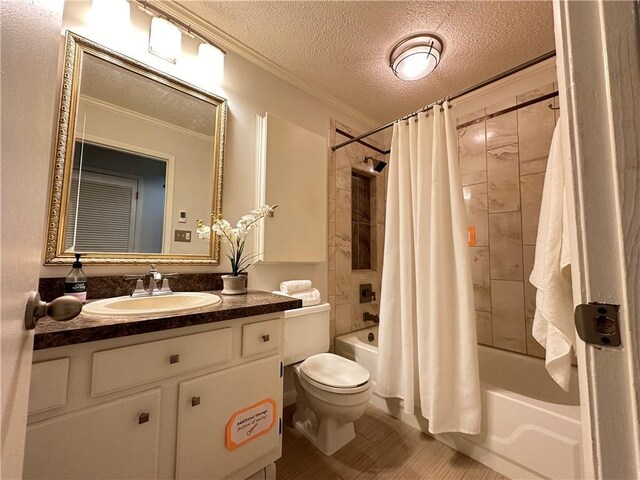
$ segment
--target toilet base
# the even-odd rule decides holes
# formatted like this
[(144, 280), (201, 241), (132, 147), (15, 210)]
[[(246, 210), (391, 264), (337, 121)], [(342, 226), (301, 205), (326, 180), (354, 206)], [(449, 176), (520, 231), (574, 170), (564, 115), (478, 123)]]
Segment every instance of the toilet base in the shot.
[(293, 421), (295, 428), (314, 444), (323, 454), (330, 456), (355, 438), (355, 430), (352, 422), (344, 423), (330, 417), (326, 417), (318, 421), (316, 415), (307, 408), (307, 414), (298, 415), (297, 410), (294, 416)]

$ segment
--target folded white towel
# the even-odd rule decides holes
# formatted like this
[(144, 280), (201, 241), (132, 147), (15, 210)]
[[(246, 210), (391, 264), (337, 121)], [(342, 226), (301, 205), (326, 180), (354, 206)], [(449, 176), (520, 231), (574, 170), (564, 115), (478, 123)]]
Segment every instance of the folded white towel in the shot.
[(312, 282), (309, 280), (291, 280), (289, 281), (285, 281), (280, 284), (280, 290), (284, 293), (288, 294), (310, 290), (312, 287)]
[(559, 121), (554, 133), (546, 170), (536, 246), (534, 267), (529, 280), (537, 288), (536, 299), (536, 308), (532, 331), (533, 336), (546, 350), (546, 368), (551, 377), (567, 392), (571, 375), (571, 351), (575, 341), (575, 330), (573, 320), (573, 303), (570, 270), (571, 258), (569, 248), (569, 224), (565, 183), (566, 177), (565, 172), (567, 160), (560, 131)]
[(303, 303), (303, 307), (316, 305), (322, 302), (321, 301), (320, 293), (317, 289), (314, 288), (300, 292), (292, 293), (287, 293), (280, 291), (275, 291), (271, 293), (288, 296), (296, 298), (301, 299)]

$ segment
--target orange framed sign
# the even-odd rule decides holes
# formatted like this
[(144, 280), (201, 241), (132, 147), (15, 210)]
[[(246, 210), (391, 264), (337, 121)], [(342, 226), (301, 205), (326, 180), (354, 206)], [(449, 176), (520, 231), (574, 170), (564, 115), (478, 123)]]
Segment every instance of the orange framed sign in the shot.
[(226, 427), (226, 447), (231, 450), (235, 450), (242, 445), (255, 439), (269, 432), (275, 423), (276, 418), (276, 402), (271, 398), (267, 398), (233, 413)]

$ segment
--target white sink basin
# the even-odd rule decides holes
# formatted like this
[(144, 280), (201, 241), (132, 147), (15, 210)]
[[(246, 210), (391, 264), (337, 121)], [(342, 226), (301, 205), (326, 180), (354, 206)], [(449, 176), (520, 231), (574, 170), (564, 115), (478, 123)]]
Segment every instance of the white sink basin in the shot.
[(184, 312), (192, 309), (205, 307), (214, 305), (221, 302), (221, 298), (213, 294), (202, 292), (178, 292), (169, 295), (159, 296), (140, 297), (134, 298), (127, 296), (117, 297), (100, 300), (86, 304), (83, 308), (82, 312), (87, 314), (102, 315), (141, 315), (163, 313), (173, 313)]

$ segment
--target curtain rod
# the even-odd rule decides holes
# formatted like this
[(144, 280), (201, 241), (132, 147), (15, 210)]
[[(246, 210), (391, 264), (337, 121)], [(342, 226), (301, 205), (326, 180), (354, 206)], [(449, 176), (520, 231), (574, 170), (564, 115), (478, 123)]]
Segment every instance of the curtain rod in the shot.
[(344, 142), (331, 147), (331, 151), (335, 151), (343, 147), (391, 127), (398, 121), (405, 120), (426, 111), (436, 105), (453, 100), (477, 90), (497, 81), (544, 61), (555, 56), (556, 52), (554, 50), (549, 52), (508, 70), (470, 87), (454, 94), (427, 105), (420, 109), (360, 135), (354, 137)]

